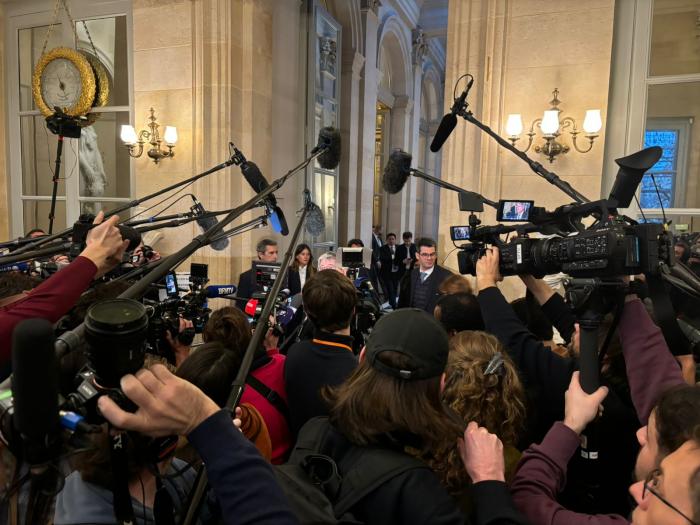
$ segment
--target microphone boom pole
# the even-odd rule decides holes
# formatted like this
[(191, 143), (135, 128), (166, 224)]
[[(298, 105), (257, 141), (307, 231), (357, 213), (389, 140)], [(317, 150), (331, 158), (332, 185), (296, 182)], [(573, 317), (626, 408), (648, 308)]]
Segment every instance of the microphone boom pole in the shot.
[(498, 203), (490, 200), (483, 196), (474, 192), (469, 191), (452, 184), (446, 181), (442, 180), (416, 169), (411, 168), (411, 173), (415, 176), (423, 179), (437, 186), (460, 193), (470, 194), (475, 196), (484, 203), (494, 208), (498, 208)]
[[(257, 325), (244, 355), (238, 372), (232, 384), (225, 408), (233, 411), (240, 401), (245, 386), (245, 382), (250, 370), (256, 350), (260, 346), (269, 327), (269, 317), (275, 304), (275, 298), (281, 290), (285, 280), (280, 278), (275, 280), (266, 300), (260, 315), (260, 321)], [(187, 511), (182, 520), (182, 525), (191, 525), (195, 520), (208, 483), (205, 467), (202, 466), (197, 475), (188, 503)], [(280, 267), (280, 275), (284, 275), (290, 265), (295, 247), (300, 237), (301, 232), (310, 207), (307, 203), (304, 207)]]

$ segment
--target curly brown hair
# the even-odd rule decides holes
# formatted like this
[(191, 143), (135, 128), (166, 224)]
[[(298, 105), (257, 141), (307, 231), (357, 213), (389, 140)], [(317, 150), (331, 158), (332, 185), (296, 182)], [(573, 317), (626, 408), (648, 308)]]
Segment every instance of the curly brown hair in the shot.
[[(473, 420), (499, 437), (505, 445), (514, 445), (518, 439), (525, 415), (524, 390), (515, 366), (496, 337), (488, 333), (477, 331), (462, 331), (451, 338), (444, 390), (442, 394), (443, 402), (456, 412), (466, 424)], [(451, 493), (460, 493), (469, 481), (454, 440), (446, 440), (430, 465)], [(501, 354), (503, 362), (494, 373), (485, 374), (487, 367), (497, 353)]]

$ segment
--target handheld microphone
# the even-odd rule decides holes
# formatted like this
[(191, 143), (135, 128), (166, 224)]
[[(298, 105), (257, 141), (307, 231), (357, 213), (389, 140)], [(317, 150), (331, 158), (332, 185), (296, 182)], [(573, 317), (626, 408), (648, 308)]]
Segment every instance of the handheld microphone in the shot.
[(130, 226), (124, 224), (120, 224), (116, 226), (119, 230), (123, 240), (128, 240), (129, 244), (126, 251), (132, 251), (140, 245), (142, 238), (141, 233), (134, 228)]
[(12, 390), (14, 407), (13, 422), (24, 442), (24, 459), (31, 465), (41, 465), (57, 457), (60, 449), (61, 430), (58, 405), (59, 388), (58, 381), (58, 363), (54, 347), (54, 331), (51, 323), (42, 319), (27, 319), (18, 324), (13, 333), (12, 356), (13, 371)]
[[(198, 200), (194, 195), (190, 194), (191, 197), (194, 203), (190, 209), (193, 214), (197, 217), (196, 221), (202, 231), (206, 231), (218, 224), (218, 219), (213, 216), (202, 217), (202, 215), (206, 213), (204, 206)], [(210, 244), (211, 248), (217, 251), (221, 251), (228, 247), (229, 243), (229, 238), (220, 238)]]
[(341, 151), (341, 137), (339, 132), (336, 128), (330, 127), (324, 127), (319, 131), (317, 146), (312, 149), (311, 153), (314, 154), (324, 149), (322, 154), (317, 159), (322, 168), (326, 169), (333, 170), (337, 167), (340, 161)]
[(230, 284), (228, 285), (210, 285), (205, 288), (206, 298), (226, 298), (235, 294), (238, 288), (234, 285)]
[(314, 237), (321, 235), (325, 230), (325, 218), (323, 213), (317, 205), (311, 201), (310, 193), (308, 189), (304, 191), (305, 205), (308, 209), (305, 222), (305, 229), (308, 234)]
[[(255, 163), (247, 161), (240, 151), (234, 145), (234, 149), (242, 160), (240, 167), (244, 177), (255, 193), (259, 193), (268, 188), (269, 184)], [(270, 194), (265, 201), (265, 205), (270, 215), (270, 222), (275, 232), (284, 236), (289, 235), (289, 230), (286, 219), (282, 210), (277, 204), (277, 200), (274, 194)]]
[(248, 316), (253, 317), (259, 312), (258, 306), (259, 306), (259, 299), (249, 299), (246, 303), (244, 311)]
[(457, 122), (457, 115), (460, 114), (465, 106), (467, 96), (474, 82), (474, 78), (469, 74), (469, 80), (464, 90), (458, 98), (454, 102), (449, 113), (443, 117), (430, 146), (430, 150), (433, 152), (438, 152), (456, 126)]
[(412, 155), (399, 149), (391, 153), (383, 174), (382, 183), (384, 190), (391, 194), (395, 194), (401, 191), (407, 180), (410, 174)]
[(12, 272), (13, 271), (22, 272), (26, 272), (31, 268), (31, 264), (28, 262), (20, 262), (16, 263), (11, 263), (3, 265), (0, 265), (0, 273)]

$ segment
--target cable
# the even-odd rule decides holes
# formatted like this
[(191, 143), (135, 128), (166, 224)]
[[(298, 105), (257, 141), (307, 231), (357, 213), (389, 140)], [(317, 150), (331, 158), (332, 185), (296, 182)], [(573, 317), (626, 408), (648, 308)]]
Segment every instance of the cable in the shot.
[(157, 213), (152, 216), (152, 218), (158, 217), (160, 215), (184, 198), (189, 196), (192, 198), (196, 197), (191, 193), (188, 193), (181, 196), (164, 208)]
[(636, 194), (635, 193), (634, 197), (637, 205), (639, 209), (643, 219), (645, 223), (648, 223), (648, 220), (643, 210), (640, 202)]
[(145, 501), (146, 499), (145, 486), (143, 482), (141, 474), (139, 472), (139, 481), (141, 486), (142, 492), (142, 502), (143, 516), (145, 523), (147, 519), (146, 516), (146, 505)]
[(453, 91), (453, 99), (457, 99), (458, 98), (456, 93), (457, 89), (457, 87), (462, 79), (468, 77), (473, 81), (474, 79), (472, 75), (468, 73), (465, 74), (459, 77), (455, 83)]
[(148, 208), (130, 217), (128, 220), (131, 220), (149, 211), (167, 201), (183, 191), (188, 187), (192, 185), (196, 181), (193, 181), (183, 186), (179, 189), (170, 195)]
[(663, 221), (665, 225), (667, 224), (667, 220), (660, 192), (653, 173), (649, 173), (653, 183), (658, 199), (661, 210), (662, 211)]
[(443, 260), (442, 263), (444, 265), (446, 261), (453, 252), (460, 249), (459, 247), (455, 245), (455, 248), (449, 252), (448, 253)]

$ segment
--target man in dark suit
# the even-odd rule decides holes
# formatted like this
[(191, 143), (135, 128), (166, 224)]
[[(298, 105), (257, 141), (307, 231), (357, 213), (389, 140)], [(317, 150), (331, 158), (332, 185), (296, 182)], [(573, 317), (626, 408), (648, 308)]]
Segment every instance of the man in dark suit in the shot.
[(381, 237), (381, 225), (373, 225), (372, 230), (371, 257), (370, 276), (372, 283), (376, 290), (383, 291), (379, 274), (381, 270), (380, 254), (380, 250), (384, 243)]
[[(240, 274), (237, 293), (236, 294), (240, 299), (235, 300), (239, 309), (244, 310), (247, 302), (251, 297), (254, 292), (261, 291), (256, 285), (252, 268)], [(256, 247), (258, 260), (267, 263), (273, 263), (277, 262), (278, 252), (278, 247), (277, 242), (271, 239), (265, 238), (259, 241)]]
[(386, 237), (386, 244), (380, 248), (380, 276), (385, 294), (387, 300), (392, 308), (396, 308), (397, 287), (399, 278), (399, 267), (401, 262), (398, 256), (396, 241), (396, 235), (393, 233), (388, 233)]
[(406, 307), (421, 308), (432, 315), (436, 303), (440, 296), (439, 287), (444, 280), (451, 275), (450, 271), (437, 265), (437, 251), (435, 241), (429, 238), (422, 238), (417, 241), (418, 266), (405, 276), (399, 300), (399, 308)]
[(403, 244), (399, 245), (396, 250), (397, 258), (399, 264), (398, 275), (397, 277), (400, 282), (406, 272), (410, 272), (413, 268), (416, 262), (417, 257), (416, 254), (417, 252), (415, 244), (412, 242), (413, 236), (410, 230), (402, 233)]

